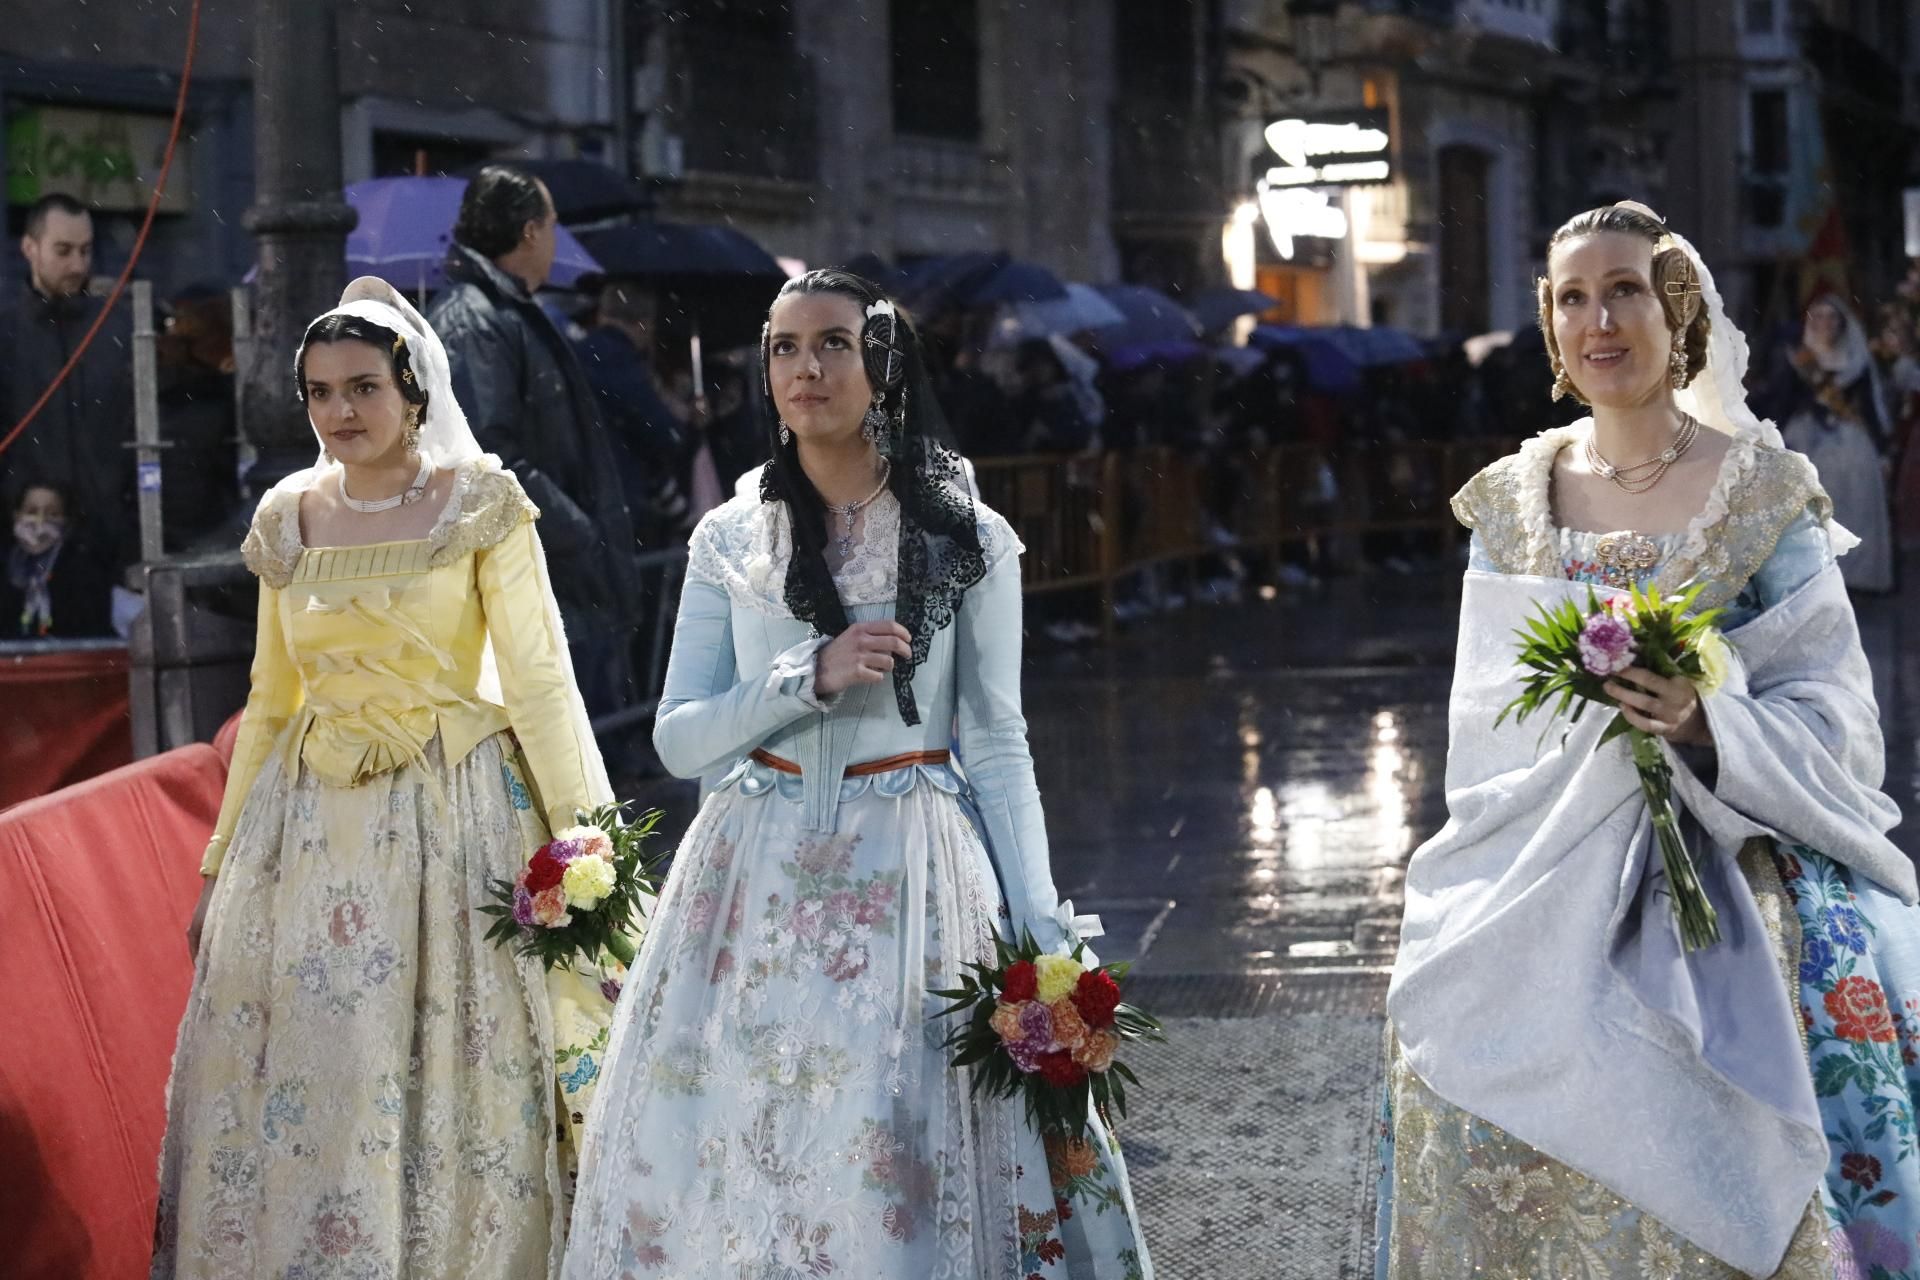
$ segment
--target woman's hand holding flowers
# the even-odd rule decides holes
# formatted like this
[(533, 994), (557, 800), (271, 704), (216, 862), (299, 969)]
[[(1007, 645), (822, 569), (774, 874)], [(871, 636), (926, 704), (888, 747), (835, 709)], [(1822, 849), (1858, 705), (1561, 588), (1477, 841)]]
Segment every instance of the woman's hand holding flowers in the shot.
[(1621, 715), (1635, 728), (1681, 745), (1713, 745), (1711, 729), (1701, 709), (1701, 699), (1697, 682), (1686, 677), (1665, 677), (1638, 665), (1620, 671), (1604, 685), (1605, 692), (1617, 701)]

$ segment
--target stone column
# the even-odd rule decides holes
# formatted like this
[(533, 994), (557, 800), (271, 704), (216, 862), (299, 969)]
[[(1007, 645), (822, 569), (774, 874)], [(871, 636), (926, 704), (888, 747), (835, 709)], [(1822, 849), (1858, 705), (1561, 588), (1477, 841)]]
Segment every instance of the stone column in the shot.
[(316, 453), (312, 430), (293, 392), (292, 360), (305, 326), (315, 316), (335, 306), (344, 283), (344, 239), (358, 219), (342, 195), (341, 122), (334, 0), (253, 0), (253, 71), (256, 197), (243, 222), (258, 244), (252, 340), (240, 373), (244, 429), (258, 456), (247, 476), (247, 489), (256, 496), (292, 471), (311, 464)]
[(1657, 211), (1697, 247), (1707, 262), (1716, 265), (1716, 277), (1732, 315), (1741, 315), (1748, 283), (1741, 256), (1743, 199), (1741, 167), (1743, 129), (1744, 67), (1740, 57), (1734, 0), (1702, 0), (1672, 7), (1673, 78), (1677, 91), (1667, 168), (1669, 175), (1667, 204)]

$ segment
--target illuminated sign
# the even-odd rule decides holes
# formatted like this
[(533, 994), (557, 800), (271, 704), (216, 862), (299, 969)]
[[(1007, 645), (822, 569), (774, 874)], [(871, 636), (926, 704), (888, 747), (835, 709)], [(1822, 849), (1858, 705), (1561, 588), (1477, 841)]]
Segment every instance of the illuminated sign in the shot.
[(1292, 260), (1295, 255), (1294, 240), (1299, 237), (1344, 239), (1348, 233), (1348, 219), (1341, 209), (1332, 205), (1330, 198), (1326, 193), (1295, 188), (1273, 187), (1263, 185), (1258, 194), (1259, 207), (1275, 249), (1283, 259)]
[(1357, 109), (1335, 115), (1291, 117), (1272, 122), (1263, 135), (1279, 165), (1256, 157), (1256, 175), (1265, 186), (1276, 188), (1361, 185), (1391, 181), (1389, 118), (1385, 109)]

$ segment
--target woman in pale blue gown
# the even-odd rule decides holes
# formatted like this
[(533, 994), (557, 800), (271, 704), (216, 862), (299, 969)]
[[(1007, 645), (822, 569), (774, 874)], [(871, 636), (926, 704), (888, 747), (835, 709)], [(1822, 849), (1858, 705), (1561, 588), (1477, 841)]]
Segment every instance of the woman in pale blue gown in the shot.
[[(1378, 1271), (1383, 1278), (1571, 1277), (1575, 1280), (1729, 1280), (1751, 1274), (1803, 1280), (1909, 1280), (1920, 1275), (1920, 920), (1912, 862), (1885, 836), (1900, 814), (1881, 790), (1885, 762), (1870, 676), (1836, 557), (1856, 546), (1810, 464), (1749, 411), (1742, 390), (1747, 350), (1693, 249), (1640, 206), (1616, 206), (1577, 217), (1553, 239), (1540, 311), (1561, 386), (1595, 405), (1594, 417), (1540, 434), (1472, 479), (1453, 500), (1456, 514), (1473, 532), (1450, 720), (1447, 826), (1414, 853), (1389, 1013), (1393, 1028), (1382, 1139)], [(1629, 669), (1628, 715), (1660, 745), (1702, 883), (1719, 914), (1721, 939), (1701, 951), (1681, 949), (1627, 743), (1596, 744), (1610, 713), (1552, 726), (1495, 727), (1496, 712), (1519, 688), (1512, 630), (1536, 604), (1638, 585), (1671, 594), (1698, 586), (1695, 608), (1722, 608), (1733, 673), (1716, 693)], [(1639, 415), (1678, 424), (1671, 443), (1622, 456), (1601, 435)], [(1690, 479), (1656, 485), (1692, 448)], [(1621, 351), (1661, 357), (1636, 379)], [(1594, 509), (1634, 520), (1634, 528), (1594, 522)]]
[(973, 1093), (970, 1073), (949, 1068), (935, 989), (957, 986), (963, 963), (992, 958), (994, 936), (1029, 931), (1049, 951), (1072, 948), (1073, 924), (1057, 899), (1020, 705), (1020, 544), (1006, 521), (970, 499), (958, 459), (938, 447), (916, 336), (870, 283), (842, 272), (811, 272), (782, 288), (763, 340), (773, 454), (757, 489), (715, 509), (697, 527), (654, 740), (668, 768), (707, 786), (626, 985), (585, 1148), (565, 1275), (580, 1280), (620, 1277), (1077, 1277), (1122, 1280), (1152, 1276), (1119, 1148), (1096, 1116), (1090, 1143), (1043, 1142), (1018, 1104)]

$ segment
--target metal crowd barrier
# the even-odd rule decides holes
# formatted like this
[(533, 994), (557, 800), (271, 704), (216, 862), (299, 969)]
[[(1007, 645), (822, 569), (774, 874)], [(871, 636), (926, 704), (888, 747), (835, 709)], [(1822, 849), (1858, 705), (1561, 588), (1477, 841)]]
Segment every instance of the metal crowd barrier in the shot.
[[(1030, 596), (1080, 589), (1096, 596), (1103, 629), (1113, 635), (1117, 589), (1131, 573), (1230, 551), (1278, 554), (1289, 544), (1338, 535), (1425, 531), (1451, 538), (1456, 530), (1447, 500), (1476, 470), (1515, 447), (1511, 439), (1446, 442), (1415, 441), (1327, 450), (1305, 445), (1197, 455), (1161, 447), (1098, 455), (1042, 455), (973, 460), (980, 499), (1007, 519), (1028, 549), (1022, 561), (1023, 588)], [(207, 737), (243, 698), (251, 636), (246, 621), (186, 606), (189, 587), (244, 584), (245, 573), (226, 556), (218, 563), (175, 563), (155, 567), (146, 585), (149, 601), (175, 596), (172, 608), (156, 611), (175, 625), (157, 626), (152, 608), (136, 625), (132, 649), (134, 746), (137, 757)], [(633, 639), (634, 703), (593, 721), (599, 735), (624, 733), (651, 719), (659, 704), (686, 565), (684, 546), (644, 552), (639, 558), (643, 596), (650, 606)]]
[(1225, 551), (1257, 551), (1278, 555), (1288, 544), (1334, 536), (1426, 531), (1447, 539), (1458, 534), (1448, 500), (1475, 472), (1517, 446), (1516, 439), (1491, 438), (1449, 442), (1409, 441), (1330, 449), (1305, 444), (1198, 454), (1162, 447), (1093, 456), (1029, 456), (974, 460), (981, 500), (1007, 518), (1026, 546), (1022, 582), (1028, 594), (1078, 588), (1098, 593), (1104, 630), (1113, 631), (1115, 587), (1124, 577), (1151, 566), (1193, 561)]

